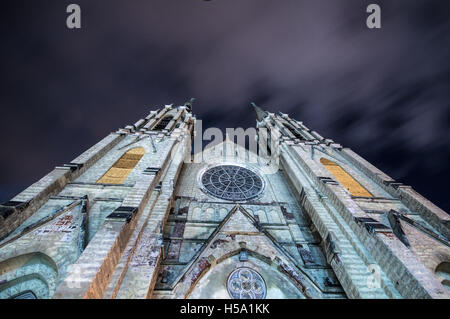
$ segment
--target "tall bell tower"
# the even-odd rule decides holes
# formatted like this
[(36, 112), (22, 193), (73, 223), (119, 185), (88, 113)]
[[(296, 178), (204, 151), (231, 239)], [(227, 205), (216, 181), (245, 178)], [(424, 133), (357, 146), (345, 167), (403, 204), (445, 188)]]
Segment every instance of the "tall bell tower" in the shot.
[[(254, 104), (257, 117), (257, 127), (270, 131), (275, 130), (280, 132), (280, 138), (276, 146), (279, 150), (280, 169), (284, 171), (284, 175), (294, 191), (299, 204), (309, 217), (321, 238), (327, 261), (334, 271), (348, 298), (449, 298), (450, 224), (450, 216), (418, 193), (410, 186), (397, 182), (351, 150), (330, 139), (325, 138), (302, 123), (282, 113), (276, 114), (264, 111)], [(260, 142), (266, 146), (267, 138), (260, 133)]]
[(87, 298), (120, 297), (126, 293), (120, 287), (136, 281), (139, 285), (133, 285), (135, 298), (147, 298), (153, 281), (146, 278), (156, 272), (162, 253), (162, 231), (172, 200), (174, 188), (185, 156), (190, 153), (191, 137), (195, 120), (191, 112), (192, 101), (182, 106), (167, 105), (141, 119), (110, 134), (71, 162), (57, 167), (50, 173), (2, 206), (0, 210), (0, 270), (0, 298)]

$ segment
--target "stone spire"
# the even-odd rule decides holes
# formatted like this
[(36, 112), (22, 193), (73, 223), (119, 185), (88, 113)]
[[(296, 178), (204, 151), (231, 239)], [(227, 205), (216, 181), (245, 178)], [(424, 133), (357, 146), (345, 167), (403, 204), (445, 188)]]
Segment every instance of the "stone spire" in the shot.
[(189, 111), (192, 112), (192, 106), (195, 100), (195, 98), (191, 98), (189, 101), (184, 104), (184, 106), (186, 106)]
[(254, 108), (257, 116), (257, 120), (260, 121), (261, 121), (267, 116), (267, 112), (263, 110), (259, 107), (253, 102), (251, 104)]

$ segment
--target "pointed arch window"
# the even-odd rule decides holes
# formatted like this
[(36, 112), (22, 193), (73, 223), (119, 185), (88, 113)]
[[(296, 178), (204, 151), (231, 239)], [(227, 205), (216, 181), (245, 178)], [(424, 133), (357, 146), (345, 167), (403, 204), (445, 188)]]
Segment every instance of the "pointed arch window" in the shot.
[(331, 174), (335, 177), (337, 181), (347, 189), (353, 196), (366, 197), (373, 197), (373, 195), (341, 167), (341, 166), (334, 162), (325, 158), (321, 158), (320, 161)]
[(145, 154), (145, 149), (141, 147), (135, 148), (128, 151), (117, 161), (114, 164), (96, 183), (109, 184), (122, 184), (134, 168)]

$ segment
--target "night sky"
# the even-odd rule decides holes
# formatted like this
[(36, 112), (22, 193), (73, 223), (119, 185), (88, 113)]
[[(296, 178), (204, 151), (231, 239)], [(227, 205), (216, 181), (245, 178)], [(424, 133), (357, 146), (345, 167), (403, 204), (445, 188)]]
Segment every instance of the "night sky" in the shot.
[[(249, 103), (253, 101), (270, 112), (283, 111), (323, 135), (349, 147), (395, 179), (411, 186), (446, 211), (450, 212), (449, 185), (450, 167), (450, 2), (446, 0), (397, 0), (393, 1), (333, 0), (212, 0), (141, 0), (116, 1), (112, 0), (32, 0), (1, 1), (1, 28), (0, 95), (1, 115), (0, 200), (5, 202), (59, 165), (69, 162), (109, 133), (147, 115), (149, 111), (168, 103), (182, 104), (192, 97), (196, 98), (193, 110), (205, 127), (254, 127), (256, 118)], [(80, 4), (82, 11), (82, 30), (66, 29), (66, 6), (71, 3)], [(382, 30), (371, 30), (366, 27), (366, 5), (376, 3), (382, 7)]]

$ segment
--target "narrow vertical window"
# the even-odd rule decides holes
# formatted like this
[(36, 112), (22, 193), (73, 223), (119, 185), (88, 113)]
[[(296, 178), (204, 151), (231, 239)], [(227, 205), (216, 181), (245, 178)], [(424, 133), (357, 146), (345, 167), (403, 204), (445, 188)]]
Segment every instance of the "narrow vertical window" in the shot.
[(290, 124), (291, 123), (285, 122), (285, 126), (295, 137), (296, 138), (301, 140), (305, 140), (305, 138), (300, 134), (299, 130)]
[(128, 151), (97, 181), (97, 183), (108, 184), (122, 184), (140, 160), (145, 154), (145, 149), (141, 147), (135, 148)]
[(170, 122), (173, 118), (173, 116), (171, 115), (166, 115), (165, 117), (161, 119), (159, 123), (152, 129), (155, 131), (160, 131), (166, 128), (166, 127)]
[(320, 161), (331, 174), (336, 178), (338, 182), (346, 188), (353, 196), (368, 197), (374, 197), (370, 193), (340, 166), (336, 163), (325, 158), (321, 158)]

